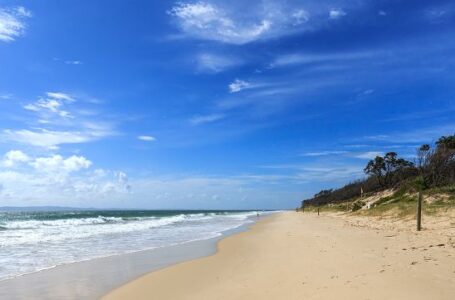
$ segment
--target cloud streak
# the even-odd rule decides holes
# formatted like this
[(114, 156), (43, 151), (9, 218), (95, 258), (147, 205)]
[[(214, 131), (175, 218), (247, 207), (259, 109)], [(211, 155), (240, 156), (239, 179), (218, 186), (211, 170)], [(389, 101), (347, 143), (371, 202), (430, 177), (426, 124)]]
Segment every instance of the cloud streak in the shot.
[(156, 140), (156, 138), (152, 136), (146, 135), (140, 135), (142, 136), (138, 136), (137, 138), (142, 141), (149, 142), (157, 141)]
[(31, 12), (21, 6), (13, 8), (0, 8), (0, 41), (6, 42), (10, 42), (14, 41), (25, 33), (26, 25), (25, 20), (31, 17)]
[(235, 44), (244, 44), (261, 38), (269, 32), (272, 24), (271, 20), (263, 19), (256, 22), (240, 22), (223, 9), (214, 4), (207, 2), (186, 3), (177, 2), (168, 13), (174, 18), (182, 31), (191, 36), (196, 38), (212, 40)]
[(223, 55), (212, 53), (199, 53), (196, 58), (196, 67), (199, 72), (206, 73), (219, 73), (237, 66), (243, 65), (243, 61), (237, 58), (230, 56)]
[(189, 121), (192, 125), (200, 125), (202, 124), (215, 122), (220, 120), (224, 118), (226, 116), (222, 114), (210, 114), (208, 115), (201, 115), (192, 117)]
[(229, 89), (230, 93), (236, 93), (246, 89), (252, 88), (253, 87), (252, 84), (246, 81), (237, 79), (235, 80), (229, 84)]
[(109, 132), (99, 131), (100, 132), (92, 131), (55, 131), (43, 129), (29, 130), (28, 129), (14, 130), (7, 129), (3, 131), (2, 137), (8, 141), (28, 145), (50, 149), (58, 149), (59, 146), (65, 144), (75, 144), (84, 143), (97, 140), (110, 134)]

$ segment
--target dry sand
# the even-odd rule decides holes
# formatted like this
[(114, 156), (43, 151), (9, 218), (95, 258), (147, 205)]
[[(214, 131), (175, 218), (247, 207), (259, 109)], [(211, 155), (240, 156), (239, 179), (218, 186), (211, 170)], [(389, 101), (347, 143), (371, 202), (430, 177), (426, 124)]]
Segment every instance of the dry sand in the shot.
[(455, 246), (452, 242), (453, 237), (430, 230), (415, 233), (412, 228), (390, 228), (382, 229), (360, 226), (339, 217), (306, 213), (287, 212), (274, 215), (258, 222), (250, 230), (224, 239), (218, 245), (218, 252), (212, 256), (183, 263), (147, 274), (109, 293), (104, 299), (273, 299), (455, 299)]

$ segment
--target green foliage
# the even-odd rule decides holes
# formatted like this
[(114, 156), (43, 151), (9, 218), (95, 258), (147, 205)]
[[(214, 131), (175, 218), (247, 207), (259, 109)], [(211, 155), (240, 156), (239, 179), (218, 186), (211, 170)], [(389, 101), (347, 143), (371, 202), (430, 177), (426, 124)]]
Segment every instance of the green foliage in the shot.
[(440, 148), (445, 148), (446, 150), (451, 149), (455, 149), (455, 135), (451, 135), (453, 136), (442, 136), (436, 143), (437, 147)]
[[(372, 193), (376, 193), (390, 188), (399, 189), (391, 196), (382, 198), (374, 205), (379, 208), (386, 204), (389, 205), (396, 203), (398, 208), (404, 203), (408, 203), (414, 201), (409, 195), (419, 191), (435, 191), (448, 194), (450, 199), (455, 200), (455, 135), (443, 136), (435, 143), (435, 148), (426, 143), (417, 149), (416, 164), (399, 157), (397, 153), (393, 152), (389, 152), (382, 156), (378, 156), (374, 159), (369, 161), (364, 170), (368, 177), (362, 180), (352, 182), (340, 188), (323, 190), (313, 196), (313, 198), (302, 201), (302, 206), (319, 206), (329, 204), (333, 206), (342, 203), (345, 209), (348, 205), (351, 210), (359, 210), (360, 203), (353, 201), (362, 195), (365, 196)], [(349, 205), (343, 204), (349, 202)]]
[(357, 201), (353, 203), (352, 210), (354, 212), (359, 210), (366, 204), (361, 201)]
[(413, 163), (406, 160), (402, 158), (398, 158), (398, 154), (395, 152), (387, 152), (384, 157), (376, 156), (375, 160), (370, 160), (364, 170), (367, 175), (373, 176), (377, 178), (379, 185), (385, 187), (389, 186), (394, 183), (396, 178), (401, 179), (403, 171), (410, 168), (413, 168)]

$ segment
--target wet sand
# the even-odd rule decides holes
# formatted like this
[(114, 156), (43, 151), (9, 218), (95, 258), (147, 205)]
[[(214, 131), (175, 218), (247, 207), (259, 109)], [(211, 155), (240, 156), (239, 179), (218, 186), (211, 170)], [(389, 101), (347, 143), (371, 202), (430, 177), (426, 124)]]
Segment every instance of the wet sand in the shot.
[(0, 299), (14, 300), (19, 299), (56, 300), (97, 299), (113, 289), (152, 271), (166, 267), (173, 264), (198, 258), (216, 253), (216, 245), (218, 241), (228, 235), (237, 233), (247, 229), (250, 223), (240, 227), (224, 232), (222, 236), (216, 238), (198, 241), (172, 246), (95, 259), (58, 266), (54, 268), (32, 273), (14, 278), (0, 281)]

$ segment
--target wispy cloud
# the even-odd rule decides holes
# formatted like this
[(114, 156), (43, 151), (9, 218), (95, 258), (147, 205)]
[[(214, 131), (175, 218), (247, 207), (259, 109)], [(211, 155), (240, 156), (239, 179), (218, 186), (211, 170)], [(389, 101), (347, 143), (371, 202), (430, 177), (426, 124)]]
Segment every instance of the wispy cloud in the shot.
[(61, 92), (47, 92), (45, 96), (39, 97), (37, 101), (23, 105), (25, 111), (32, 112), (36, 119), (30, 118), (27, 114), (27, 119), (24, 124), (26, 128), (12, 129), (4, 129), (0, 134), (3, 140), (7, 142), (16, 142), (16, 143), (49, 149), (56, 149), (63, 144), (74, 144), (90, 142), (104, 138), (116, 134), (113, 123), (98, 118), (94, 120), (89, 119), (98, 115), (92, 109), (89, 115), (82, 109), (73, 109), (72, 106), (79, 104), (77, 99), (73, 96), (69, 94)]
[(59, 62), (69, 65), (81, 65), (84, 63), (80, 60), (74, 59), (73, 60), (67, 59), (68, 60), (57, 58), (59, 57), (54, 57), (53, 60)]
[(82, 61), (76, 60), (67, 60), (63, 63), (70, 65), (81, 65), (83, 64)]
[(192, 117), (189, 121), (192, 125), (198, 125), (206, 123), (210, 123), (215, 122), (224, 118), (225, 118), (225, 115), (221, 114), (210, 114), (208, 115), (201, 115)]
[(74, 101), (74, 98), (68, 94), (67, 93), (57, 92), (47, 92), (46, 94), (48, 97), (60, 100), (65, 100), (70, 102)]
[(310, 164), (291, 164), (273, 165), (263, 166), (263, 168), (279, 170), (293, 170), (294, 172), (292, 176), (296, 180), (308, 182), (344, 182), (347, 180), (352, 180), (363, 175), (363, 173), (361, 165), (355, 164), (349, 164), (332, 161), (330, 162), (317, 162)]
[(26, 25), (25, 20), (31, 16), (31, 12), (21, 6), (13, 8), (0, 8), (0, 41), (7, 42), (13, 41), (25, 33)]
[(5, 140), (22, 144), (51, 149), (57, 149), (59, 145), (66, 144), (73, 144), (84, 143), (97, 140), (103, 137), (111, 135), (111, 132), (101, 131), (98, 132), (89, 130), (85, 131), (57, 131), (42, 129), (37, 129), (33, 130), (23, 129), (18, 130), (4, 129), (2, 135)]
[(66, 118), (72, 118), (71, 114), (67, 111), (62, 109), (66, 101), (67, 102), (72, 102), (75, 100), (69, 95), (64, 93), (58, 92), (48, 92), (45, 97), (41, 97), (36, 102), (25, 105), (24, 109), (36, 112), (40, 112), (46, 114), (50, 113), (55, 114), (61, 117)]
[(310, 14), (307, 10), (303, 9), (298, 9), (293, 12), (292, 12), (291, 16), (294, 21), (293, 24), (295, 25), (299, 25), (308, 22), (310, 18)]
[(168, 12), (171, 17), (184, 36), (198, 39), (215, 41), (224, 43), (241, 45), (261, 40), (265, 40), (326, 27), (328, 23), (347, 15), (345, 11), (350, 10), (361, 9), (363, 5), (356, 2), (342, 1), (343, 8), (328, 8), (333, 1), (319, 1), (311, 2), (271, 0), (265, 1), (236, 1), (206, 0), (197, 2), (189, 1), (176, 2)]
[(211, 53), (199, 53), (196, 58), (196, 66), (198, 71), (201, 72), (214, 73), (218, 73), (224, 71), (233, 67), (241, 65), (243, 63), (240, 59), (230, 56), (223, 55)]
[(341, 9), (331, 9), (329, 12), (329, 19), (338, 19), (347, 15), (348, 14)]
[(256, 22), (241, 23), (233, 18), (228, 12), (214, 4), (206, 2), (187, 3), (179, 2), (167, 13), (174, 17), (182, 31), (191, 36), (198, 38), (218, 41), (235, 44), (244, 44), (258, 39), (265, 35), (271, 28), (272, 22), (267, 19), (263, 19)]
[(156, 138), (152, 136), (146, 135), (141, 135), (137, 137), (138, 139), (143, 141), (150, 142), (156, 141)]
[(312, 157), (325, 156), (334, 155), (338, 155), (345, 154), (348, 152), (346, 151), (320, 151), (318, 152), (309, 152), (301, 154), (301, 156)]
[(252, 84), (248, 82), (243, 80), (236, 79), (231, 83), (229, 85), (229, 89), (230, 93), (236, 93), (241, 91), (245, 89), (252, 88)]
[(362, 168), (357, 165), (344, 165), (342, 166), (320, 167), (306, 167), (301, 170), (298, 175), (303, 180), (309, 181), (328, 182), (336, 181), (340, 182), (344, 182), (347, 180), (352, 180), (361, 177), (363, 174)]
[(368, 152), (357, 153), (353, 155), (355, 157), (361, 159), (372, 159), (376, 157), (376, 156), (380, 156), (383, 155), (383, 152), (375, 151), (366, 151)]
[(374, 52), (350, 52), (346, 53), (330, 53), (324, 54), (302, 53), (294, 53), (282, 55), (277, 57), (270, 65), (271, 68), (291, 65), (306, 64), (310, 64), (326, 62), (337, 61), (343, 61), (369, 58), (380, 53)]
[(13, 95), (8, 93), (6, 94), (0, 94), (0, 99), (3, 100), (8, 100), (12, 99)]
[(450, 135), (454, 134), (455, 128), (455, 123), (447, 123), (447, 124), (431, 127), (414, 128), (411, 130), (407, 130), (403, 132), (399, 132), (395, 131), (390, 133), (373, 135), (363, 137), (361, 140), (368, 141), (372, 141), (385, 143), (402, 144), (408, 144), (410, 143), (420, 145), (418, 144), (429, 143), (433, 141), (443, 135)]

